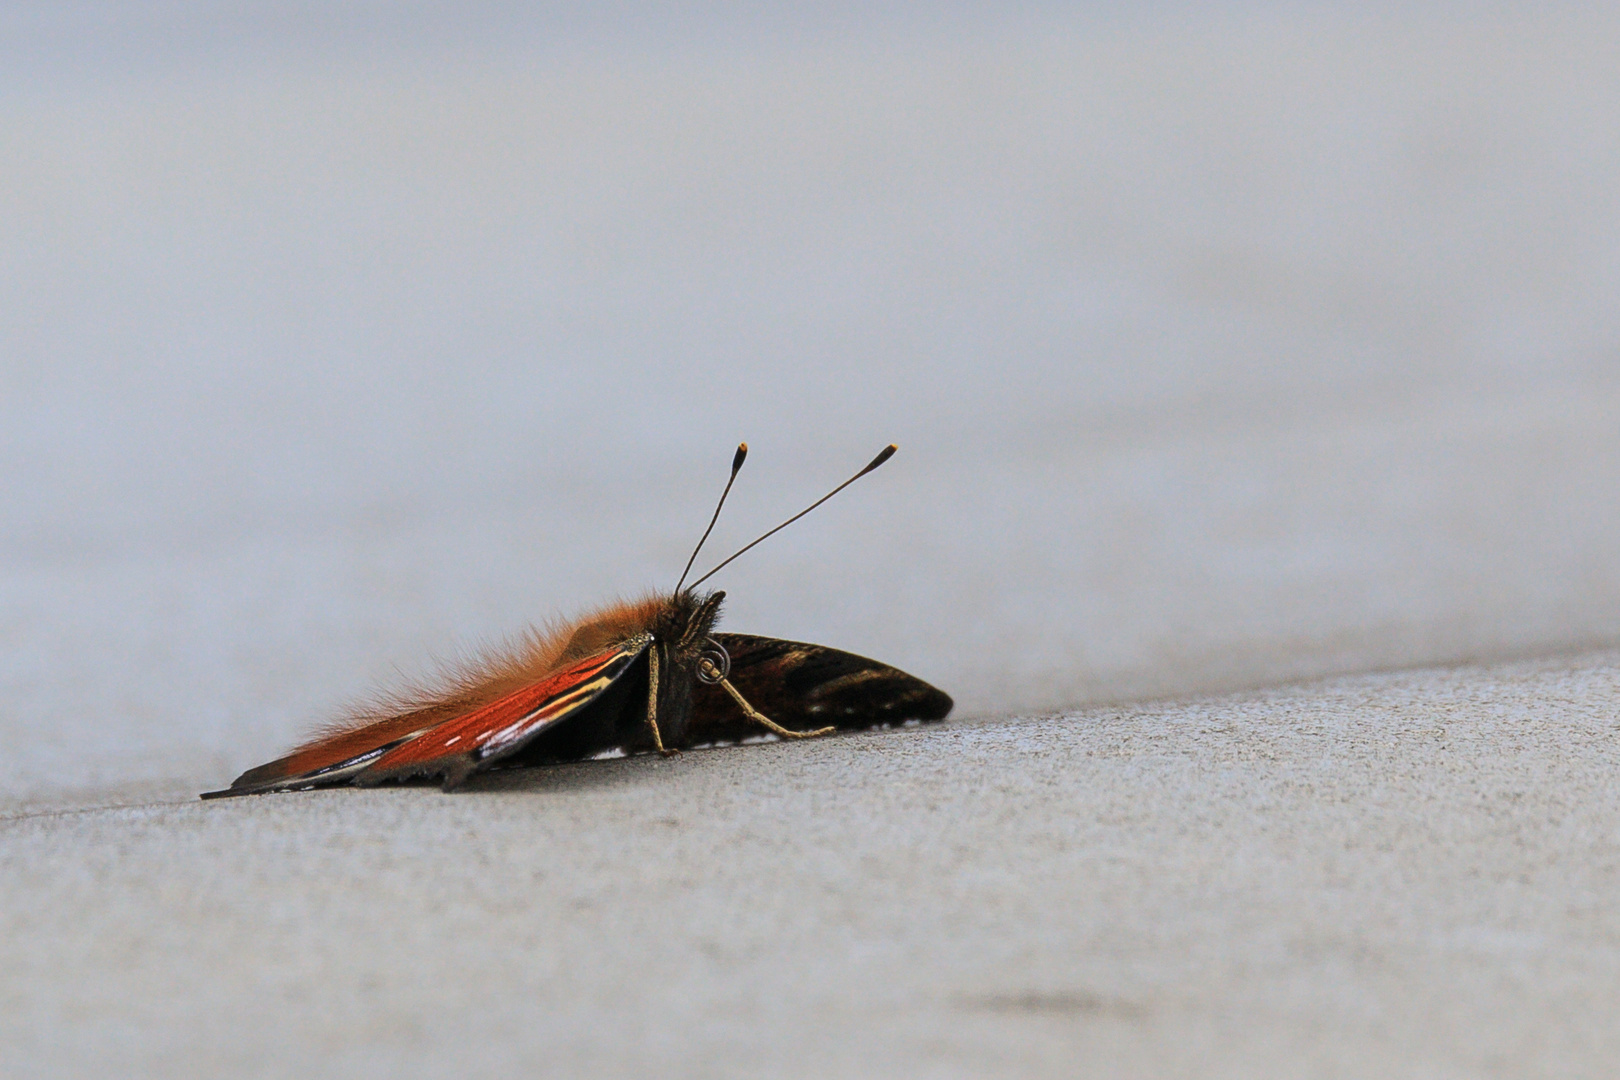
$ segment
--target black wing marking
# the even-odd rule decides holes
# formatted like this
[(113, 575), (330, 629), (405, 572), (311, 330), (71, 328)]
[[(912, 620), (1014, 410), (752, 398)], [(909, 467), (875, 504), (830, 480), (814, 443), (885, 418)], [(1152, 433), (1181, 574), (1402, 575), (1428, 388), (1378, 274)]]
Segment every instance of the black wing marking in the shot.
[[(732, 657), (729, 680), (754, 707), (783, 727), (802, 731), (827, 726), (855, 729), (910, 720), (941, 721), (954, 706), (951, 697), (926, 682), (881, 662), (824, 646), (751, 635), (720, 633), (713, 635)], [(736, 741), (761, 733), (761, 728), (746, 719), (722, 688), (699, 683), (694, 689), (692, 714), (686, 742)]]

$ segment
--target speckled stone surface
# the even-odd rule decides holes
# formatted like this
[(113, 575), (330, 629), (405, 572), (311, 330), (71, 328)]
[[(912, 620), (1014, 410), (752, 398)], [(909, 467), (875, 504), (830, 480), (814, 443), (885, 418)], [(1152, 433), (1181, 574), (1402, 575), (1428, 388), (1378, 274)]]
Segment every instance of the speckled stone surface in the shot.
[(1358, 677), (1232, 697), (918, 728), (507, 773), (456, 794), (398, 787), (54, 813), (0, 822), (0, 1038), (25, 1076), (563, 1075), (1395, 1077), (1607, 1076), (1620, 1050), (1620, 785), (1620, 653), (1508, 666)]

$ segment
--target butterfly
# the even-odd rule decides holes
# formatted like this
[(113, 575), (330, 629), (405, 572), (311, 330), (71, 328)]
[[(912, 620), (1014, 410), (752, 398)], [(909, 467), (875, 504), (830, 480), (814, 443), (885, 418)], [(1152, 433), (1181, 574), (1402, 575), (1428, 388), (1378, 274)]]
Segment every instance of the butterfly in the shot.
[(698, 587), (740, 555), (805, 515), (887, 461), (897, 448), (889, 445), (850, 479), (685, 586), (686, 577), (712, 531), (747, 454), (747, 443), (738, 446), (725, 489), (673, 592), (608, 606), (545, 632), (532, 632), (515, 648), (450, 677), (447, 685), (329, 728), (287, 755), (245, 772), (226, 789), (202, 794), (204, 799), (344, 785), (369, 786), (389, 781), (436, 779), (449, 791), (485, 769), (583, 760), (611, 752), (677, 754), (684, 747), (736, 741), (765, 731), (790, 740), (889, 723), (942, 720), (954, 705), (948, 694), (887, 664), (824, 646), (715, 630), (726, 593)]

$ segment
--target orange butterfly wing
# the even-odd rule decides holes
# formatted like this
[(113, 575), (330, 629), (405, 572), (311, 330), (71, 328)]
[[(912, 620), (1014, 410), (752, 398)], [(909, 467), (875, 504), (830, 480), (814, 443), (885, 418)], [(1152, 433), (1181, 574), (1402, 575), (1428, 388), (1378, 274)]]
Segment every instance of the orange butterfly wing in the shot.
[(417, 776), (443, 776), (446, 789), (457, 785), (468, 776), (516, 752), (536, 736), (582, 710), (628, 671), (650, 644), (651, 636), (642, 634), (606, 651), (586, 658), (474, 710), (415, 731), (388, 730), (389, 724), (378, 725), (378, 741), (356, 745), (356, 737), (366, 731), (343, 733), (246, 772), (227, 790), (205, 793), (204, 799), (348, 783), (365, 785)]

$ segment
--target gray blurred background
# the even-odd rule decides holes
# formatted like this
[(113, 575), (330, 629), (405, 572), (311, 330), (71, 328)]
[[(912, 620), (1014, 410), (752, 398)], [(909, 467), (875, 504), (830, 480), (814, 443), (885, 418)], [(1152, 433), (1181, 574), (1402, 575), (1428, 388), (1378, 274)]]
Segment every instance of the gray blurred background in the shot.
[(979, 7), (599, 5), (12, 3), (0, 15), (0, 728), (8, 749), (0, 807), (71, 805), (221, 786), (351, 700), (555, 615), (674, 581), (743, 438), (754, 450), (712, 547), (717, 559), (898, 440), (892, 464), (724, 572), (729, 628), (820, 641), (895, 662), (954, 693), (962, 715), (998, 716), (1087, 702), (1210, 691), (1328, 673), (1555, 651), (1620, 640), (1620, 186), (1620, 15), (1577, 7), (1319, 5)]

